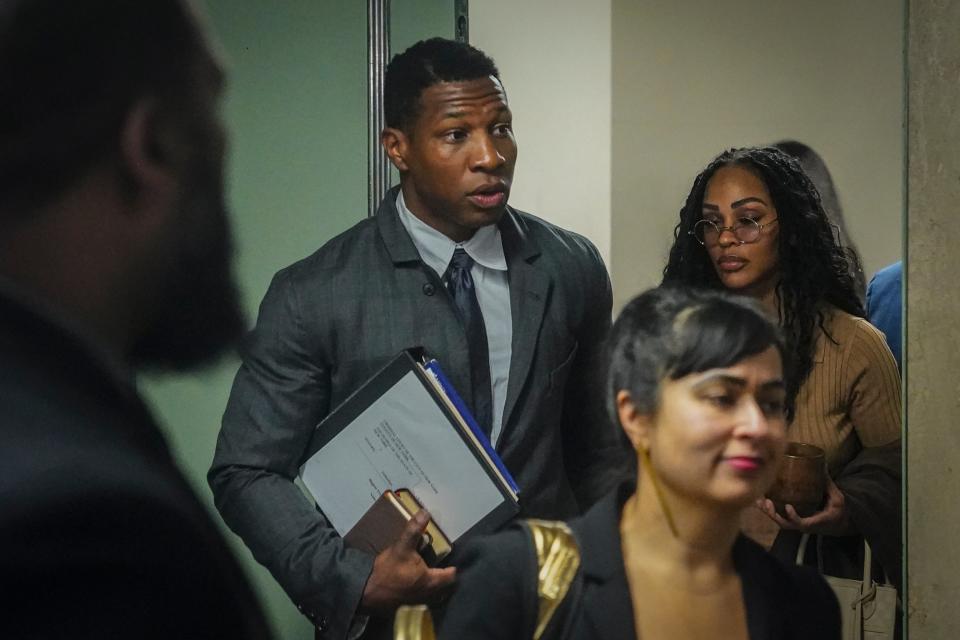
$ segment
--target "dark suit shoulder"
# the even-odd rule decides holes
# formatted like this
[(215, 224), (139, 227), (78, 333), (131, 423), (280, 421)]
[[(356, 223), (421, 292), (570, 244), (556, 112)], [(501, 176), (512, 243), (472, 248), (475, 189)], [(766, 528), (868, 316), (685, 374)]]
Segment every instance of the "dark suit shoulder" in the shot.
[(457, 581), (455, 591), (437, 616), (439, 638), (452, 639), (528, 638), (532, 637), (537, 611), (537, 593), (536, 586), (537, 566), (535, 553), (529, 533), (518, 524), (500, 532), (472, 540), (467, 543), (457, 564)]
[(122, 485), (87, 487), (52, 495), (46, 486), (30, 508), (6, 514), (0, 520), (7, 534), (0, 535), (3, 548), (0, 558), (4, 576), (19, 587), (6, 603), (18, 614), (5, 617), (0, 629), (9, 628), (9, 637), (24, 637), (19, 633), (28, 629), (39, 637), (121, 637), (136, 627), (140, 638), (268, 637), (258, 605), (223, 542), (216, 539), (212, 523), (202, 521), (199, 510), (176, 502), (164, 487), (146, 486), (149, 480), (125, 477)]
[(810, 591), (818, 591), (822, 587), (825, 593), (832, 593), (823, 577), (810, 567), (793, 565), (782, 562), (768, 552), (755, 542), (745, 537), (740, 537), (736, 543), (735, 556), (738, 567), (742, 566), (750, 569), (750, 573), (762, 574), (766, 580), (775, 581), (784, 585), (787, 590), (801, 594)]
[(0, 573), (18, 587), (6, 603), (14, 613), (0, 621), (1, 637), (120, 637), (135, 629), (140, 637), (252, 638), (268, 636), (258, 605), (216, 527), (176, 470), (163, 458), (121, 438), (109, 438), (111, 430), (84, 415), (41, 411), (40, 421), (5, 424), (12, 432), (0, 458), (7, 473), (0, 485)]
[[(260, 323), (292, 330), (307, 342), (302, 346), (315, 357), (323, 352), (316, 338), (330, 328), (324, 322), (330, 319), (334, 301), (343, 301), (344, 296), (357, 298), (358, 277), (364, 274), (368, 275), (381, 258), (387, 263), (386, 254), (380, 255), (381, 243), (375, 218), (366, 218), (325, 243), (313, 253), (279, 270), (274, 276), (260, 306)], [(303, 324), (305, 318), (310, 318), (312, 329), (308, 332)]]
[[(611, 303), (611, 287), (607, 269), (597, 248), (589, 239), (577, 233), (560, 227), (526, 212), (511, 210), (510, 220), (514, 222), (517, 230), (527, 241), (525, 252), (539, 251), (535, 261), (538, 266), (555, 275), (555, 283), (560, 285), (567, 294), (568, 309), (591, 309), (600, 317), (609, 316)], [(574, 321), (573, 326), (579, 325), (579, 321)]]
[(323, 271), (339, 269), (345, 266), (355, 257), (355, 253), (359, 249), (366, 253), (377, 238), (377, 227), (375, 218), (368, 217), (330, 239), (310, 255), (303, 258), (280, 270), (278, 274), (296, 281), (311, 277), (319, 270)]
[(529, 235), (544, 250), (551, 253), (558, 251), (573, 259), (585, 260), (589, 263), (600, 261), (599, 252), (594, 244), (586, 237), (576, 232), (565, 229), (527, 212), (511, 209), (520, 228)]
[(840, 638), (840, 610), (835, 595), (823, 577), (812, 568), (783, 563), (753, 541), (741, 536), (738, 540), (734, 550), (734, 560), (743, 582), (747, 608), (764, 606), (781, 617), (784, 628), (788, 630), (791, 638), (818, 638), (827, 640)]

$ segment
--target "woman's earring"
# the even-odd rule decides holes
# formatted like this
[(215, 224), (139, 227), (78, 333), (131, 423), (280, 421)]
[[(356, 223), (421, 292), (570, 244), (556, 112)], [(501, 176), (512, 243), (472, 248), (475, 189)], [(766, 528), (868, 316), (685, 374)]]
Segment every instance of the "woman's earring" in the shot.
[(659, 503), (663, 512), (668, 525), (674, 537), (679, 537), (677, 529), (670, 510), (666, 502), (662, 488), (657, 474), (653, 467), (649, 451), (649, 447), (645, 444), (641, 444), (638, 449), (642, 464), (651, 480)]
[(640, 444), (637, 449), (637, 450), (641, 457), (643, 465), (648, 468), (652, 471), (650, 455), (649, 450), (649, 446), (644, 444)]

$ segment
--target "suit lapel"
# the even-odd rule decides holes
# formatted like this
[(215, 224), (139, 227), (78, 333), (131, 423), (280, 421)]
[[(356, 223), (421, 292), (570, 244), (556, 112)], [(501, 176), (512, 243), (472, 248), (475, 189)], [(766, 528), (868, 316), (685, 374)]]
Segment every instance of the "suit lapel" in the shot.
[(758, 562), (755, 556), (763, 552), (756, 548), (751, 559), (750, 543), (741, 535), (735, 543), (733, 550), (734, 567), (741, 579), (743, 600), (747, 619), (748, 635), (751, 640), (772, 640), (786, 636), (786, 631), (775, 616), (782, 608), (778, 606), (773, 594), (777, 593), (781, 586), (775, 582), (771, 583), (767, 572), (758, 571), (756, 567), (763, 567), (762, 562)]
[(600, 639), (606, 638), (629, 639), (635, 638), (634, 617), (629, 587), (621, 566), (618, 574), (611, 574), (592, 588), (584, 587), (588, 592), (585, 596), (581, 609), (584, 616), (584, 628), (590, 630), (589, 637)]
[(550, 276), (537, 266), (540, 249), (522, 226), (522, 220), (509, 208), (499, 224), (508, 270), (510, 293), (512, 328), (511, 355), (508, 386), (503, 416), (503, 428), (500, 438), (512, 424), (513, 416), (519, 396), (529, 377), (536, 350), (537, 341), (545, 310), (551, 282)]
[(619, 527), (620, 513), (623, 503), (633, 491), (633, 483), (623, 483), (618, 490), (604, 497), (573, 525), (582, 552), (582, 573), (584, 581), (584, 599), (579, 608), (583, 613), (585, 630), (590, 629), (590, 638), (635, 638), (634, 617), (630, 593), (623, 564)]
[[(417, 299), (423, 296), (424, 305), (440, 304), (444, 308), (437, 311), (441, 320), (436, 322), (424, 322), (422, 317), (415, 314), (411, 317), (397, 318), (397, 323), (410, 323), (410, 327), (398, 329), (410, 333), (416, 343), (405, 347), (422, 346), (428, 347), (428, 355), (438, 358), (443, 369), (450, 378), (458, 393), (470, 407), (473, 402), (472, 390), (469, 377), (470, 366), (465, 332), (456, 315), (451, 298), (436, 273), (424, 263), (412, 239), (400, 220), (396, 205), (396, 200), (400, 187), (396, 186), (388, 191), (377, 211), (376, 223), (383, 246), (393, 266), (394, 281), (391, 285)], [(429, 283), (437, 293), (428, 299), (423, 293), (423, 287)], [(431, 352), (430, 346), (435, 346), (441, 353)], [(417, 277), (410, 279), (411, 273), (416, 273)]]
[(395, 266), (409, 265), (411, 263), (422, 263), (421, 258), (412, 240), (400, 220), (396, 205), (396, 200), (400, 187), (396, 186), (388, 191), (378, 208), (376, 218), (379, 233), (389, 257)]
[[(590, 508), (585, 515), (571, 523), (581, 550), (582, 558), (581, 570), (584, 582), (584, 597), (577, 609), (582, 611), (584, 627), (592, 638), (635, 638), (633, 607), (625, 571), (619, 529), (619, 522), (622, 506), (634, 489), (633, 482), (625, 482)], [(733, 558), (735, 569), (741, 578), (743, 599), (747, 617), (748, 635), (751, 640), (772, 640), (789, 636), (789, 630), (784, 628), (782, 599), (775, 595), (782, 593), (782, 584), (776, 580), (776, 574), (764, 569), (765, 563), (764, 552), (740, 535), (733, 548)]]

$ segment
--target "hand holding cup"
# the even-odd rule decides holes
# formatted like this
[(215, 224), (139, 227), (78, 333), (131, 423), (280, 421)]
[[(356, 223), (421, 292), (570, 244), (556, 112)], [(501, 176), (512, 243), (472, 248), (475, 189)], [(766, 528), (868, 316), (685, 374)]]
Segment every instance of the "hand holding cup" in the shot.
[(809, 533), (829, 535), (847, 535), (852, 533), (853, 527), (846, 515), (844, 495), (833, 481), (827, 475), (823, 450), (813, 445), (791, 442), (788, 446), (777, 477), (766, 498), (759, 499), (756, 506), (783, 529), (798, 530)]
[(824, 450), (814, 445), (796, 442), (788, 442), (774, 483), (766, 495), (772, 501), (776, 511), (781, 517), (787, 517), (786, 505), (791, 504), (799, 517), (807, 517), (819, 511), (823, 504), (827, 486), (827, 476)]

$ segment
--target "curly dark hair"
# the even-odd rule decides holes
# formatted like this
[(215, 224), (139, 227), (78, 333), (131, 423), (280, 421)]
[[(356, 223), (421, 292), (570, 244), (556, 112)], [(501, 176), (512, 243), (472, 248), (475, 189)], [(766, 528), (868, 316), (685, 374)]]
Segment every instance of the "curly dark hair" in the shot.
[[(714, 159), (696, 178), (680, 214), (667, 264), (663, 271), (663, 283), (717, 289), (724, 288), (706, 251), (690, 232), (694, 224), (702, 218), (702, 206), (707, 184), (717, 170), (730, 165), (742, 166), (758, 175), (768, 189), (778, 216), (779, 234), (778, 249), (780, 276), (776, 289), (779, 305), (779, 321), (784, 333), (789, 357), (785, 367), (788, 398), (793, 399), (812, 369), (817, 326), (833, 341), (824, 327), (824, 305), (828, 304), (859, 317), (866, 316), (852, 274), (860, 270), (859, 259), (838, 244), (816, 188), (795, 159), (773, 147), (747, 147), (725, 151)], [(787, 413), (792, 419), (794, 408), (790, 406)]]

